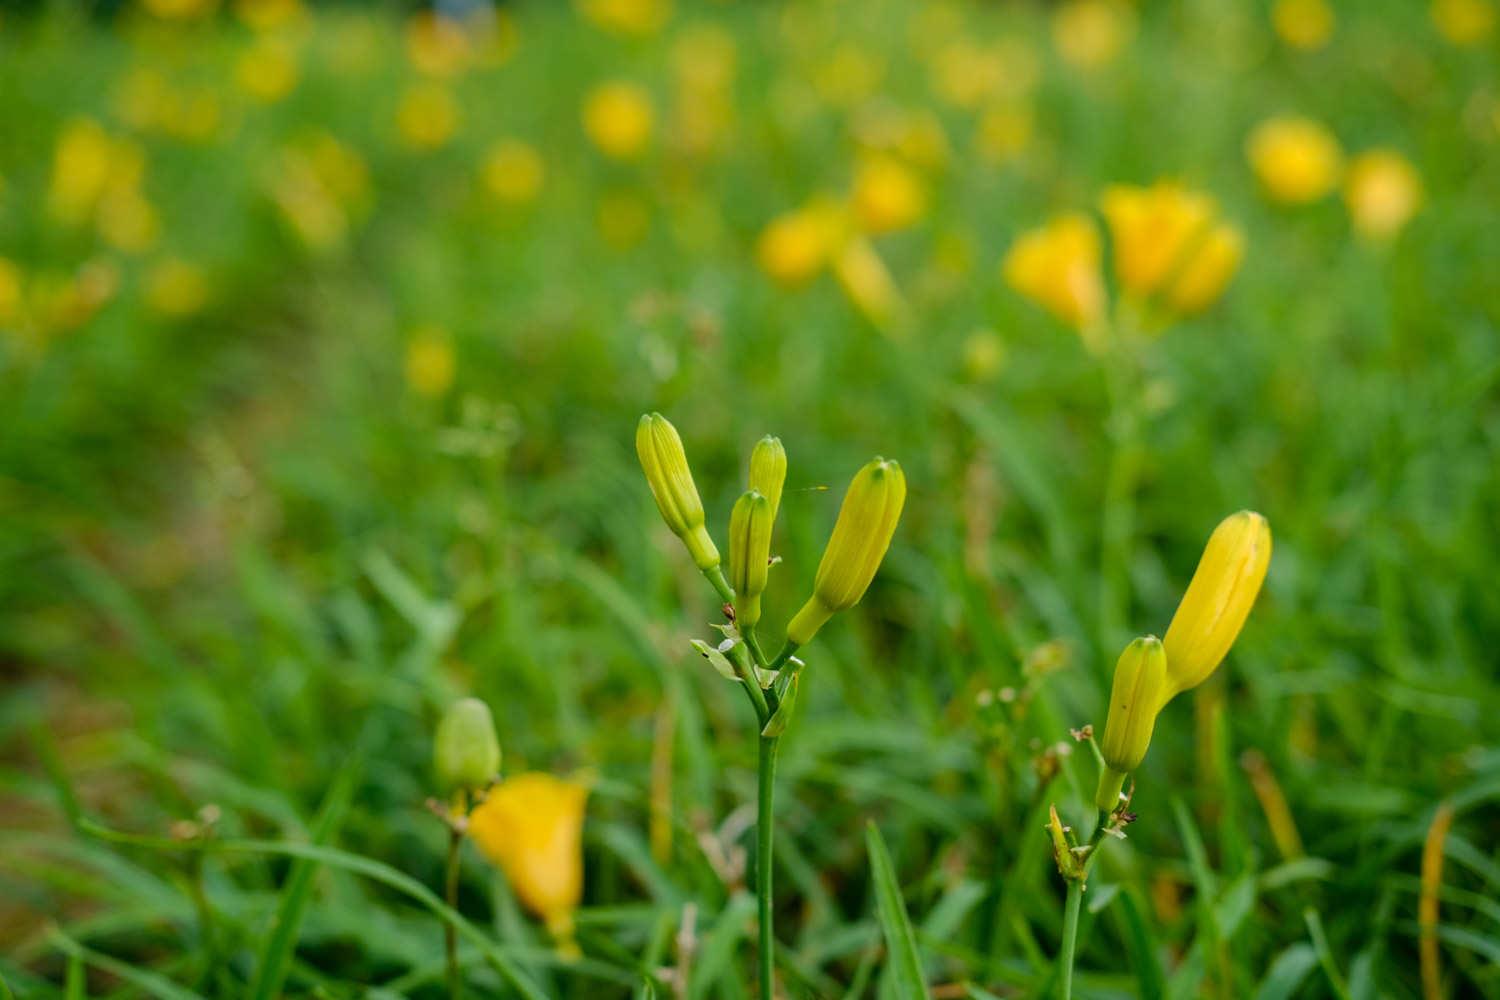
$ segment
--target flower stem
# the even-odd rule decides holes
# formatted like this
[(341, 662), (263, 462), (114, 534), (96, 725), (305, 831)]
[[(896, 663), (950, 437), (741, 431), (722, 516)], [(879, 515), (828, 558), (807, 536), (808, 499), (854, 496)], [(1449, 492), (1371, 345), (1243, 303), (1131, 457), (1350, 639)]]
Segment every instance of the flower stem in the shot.
[(1060, 971), (1060, 981), (1059, 996), (1064, 1000), (1071, 1000), (1073, 969), (1083, 884), (1081, 880), (1068, 880), (1067, 887), (1061, 947), (1059, 959)]
[(1085, 887), (1087, 874), (1096, 858), (1098, 848), (1105, 835), (1111, 813), (1101, 810), (1083, 858), (1083, 877), (1067, 880), (1063, 928), (1059, 961), (1059, 976), (1060, 980), (1059, 997), (1063, 1000), (1071, 1000), (1073, 972), (1082, 895)]
[(756, 889), (758, 908), (760, 978), (759, 997), (763, 1000), (774, 1000), (774, 952), (772, 874), (774, 798), (774, 783), (778, 737), (759, 737), (759, 746), (756, 875)]
[[(457, 902), (462, 844), (464, 835), (462, 826), (456, 821), (450, 824), (449, 844), (445, 869), (445, 901), (450, 909), (457, 911)], [(457, 951), (457, 939), (456, 928), (453, 923), (445, 923), (445, 955), (448, 991), (450, 1000), (460, 1000), (463, 990)], [(468, 791), (462, 791), (461, 805), (464, 817), (468, 814), (470, 802)]]

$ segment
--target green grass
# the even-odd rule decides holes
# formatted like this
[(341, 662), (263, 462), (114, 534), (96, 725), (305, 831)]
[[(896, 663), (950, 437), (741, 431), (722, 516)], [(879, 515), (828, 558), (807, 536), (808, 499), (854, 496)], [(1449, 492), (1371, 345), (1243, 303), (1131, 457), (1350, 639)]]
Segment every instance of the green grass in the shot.
[[(333, 8), (307, 29), (297, 90), (269, 107), (237, 94), (231, 68), (250, 35), (230, 18), (163, 33), (57, 6), (0, 20), (0, 252), (31, 280), (112, 261), (120, 290), (88, 323), (50, 338), (0, 329), (0, 971), (15, 996), (250, 996), (284, 962), (286, 996), (442, 996), (443, 922), (458, 922), (471, 995), (573, 997), (667, 997), (685, 911), (694, 913), (689, 998), (750, 997), (755, 931), (747, 868), (756, 761), (748, 706), (688, 646), (719, 614), (711, 594), (657, 517), (632, 452), (636, 417), (660, 409), (681, 429), (720, 546), (753, 441), (776, 432), (791, 460), (762, 635), (773, 635), (805, 597), (844, 483), (873, 454), (900, 459), (911, 490), (897, 539), (867, 598), (809, 645), (795, 722), (782, 740), (777, 795), (778, 962), (789, 997), (898, 997), (911, 966), (888, 879), (871, 877), (867, 823), (884, 837), (927, 985), (946, 997), (1036, 996), (1052, 984), (1064, 898), (1042, 827), (1049, 802), (1076, 824), (1090, 814), (1095, 772), (1082, 751), (1043, 787), (1034, 763), (1083, 722), (1102, 724), (1110, 665), (1132, 635), (1163, 631), (1212, 525), (1242, 506), (1267, 515), (1277, 543), (1266, 591), (1216, 682), (1164, 711), (1140, 778), (1129, 840), (1107, 843), (1083, 901), (1076, 996), (1420, 997), (1418, 906), (1423, 839), (1440, 802), (1453, 805), (1436, 928), (1444, 996), (1500, 995), (1500, 693), (1492, 650), (1500, 636), (1500, 297), (1500, 67), (1496, 46), (1450, 47), (1415, 2), (1342, 3), (1332, 43), (1308, 55), (1278, 43), (1262, 5), (1195, 0), (1145, 6), (1135, 37), (1111, 66), (1085, 74), (1058, 60), (1043, 6), (952, 3), (952, 24), (907, 2), (683, 3), (659, 36), (621, 40), (557, 4), (521, 4), (514, 56), (451, 81), (464, 117), (452, 143), (430, 154), (404, 149), (391, 122), (410, 69), (394, 12)], [(1092, 210), (1104, 185), (1170, 176), (1211, 192), (1248, 237), (1245, 263), (1220, 305), (1148, 342), (1128, 377), (1148, 390), (1133, 488), (1112, 495), (1105, 373), (1072, 333), (1001, 284), (997, 263), (1017, 234), (1061, 210)], [(444, 705), (471, 693), (494, 709), (508, 772), (592, 769), (580, 962), (566, 965), (478, 852), (466, 854), (457, 916), (439, 902), (446, 831), (428, 812), (431, 732)], [(932, 112), (950, 147), (922, 222), (874, 243), (911, 308), (904, 338), (872, 328), (826, 274), (802, 291), (779, 290), (754, 264), (764, 223), (820, 192), (846, 190), (870, 113), (819, 96), (841, 46), (874, 56), (885, 106)], [(1351, 152), (1388, 144), (1413, 159), (1427, 188), (1422, 212), (1389, 248), (1358, 242), (1337, 195), (1297, 210), (1266, 203), (1242, 155), (1250, 128), (1283, 111), (1318, 117)], [(139, 142), (162, 234), (143, 256), (57, 226), (44, 209), (55, 138), (77, 114)], [(931, 54), (954, 40), (1014, 40), (1039, 61), (1032, 140), (1011, 163), (977, 153), (977, 114), (934, 95)], [(294, 237), (265, 191), (284, 145), (329, 131), (366, 163), (369, 193), (341, 249), (314, 254)], [(674, 45), (709, 24), (735, 44), (734, 116), (717, 150), (696, 158), (673, 147)], [(110, 99), (111, 85), (142, 64), (220, 97), (223, 127), (205, 143), (129, 128)], [(578, 110), (590, 85), (617, 76), (643, 83), (657, 104), (656, 143), (638, 164), (607, 162), (586, 144)], [(477, 180), (483, 153), (498, 136), (521, 136), (543, 153), (548, 177), (534, 205), (497, 207)], [(214, 294), (196, 317), (165, 321), (142, 300), (149, 266), (171, 254), (206, 268)], [(453, 387), (427, 400), (402, 380), (408, 337), (426, 323), (449, 331), (458, 361)], [(1258, 750), (1287, 798), (1306, 856), (1282, 858), (1240, 757)], [(611, 247), (594, 223), (603, 196), (639, 198), (651, 221), (638, 246)], [(669, 739), (670, 854), (651, 852), (652, 759)], [(978, 379), (963, 360), (975, 329), (997, 331), (1007, 363)], [(171, 828), (211, 804), (220, 812), (207, 851), (184, 850)]]

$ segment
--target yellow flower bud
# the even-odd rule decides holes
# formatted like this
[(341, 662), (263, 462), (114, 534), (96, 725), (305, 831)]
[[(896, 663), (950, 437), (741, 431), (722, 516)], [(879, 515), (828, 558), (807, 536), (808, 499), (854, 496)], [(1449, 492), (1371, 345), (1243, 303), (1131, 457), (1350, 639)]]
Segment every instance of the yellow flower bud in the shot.
[(904, 473), (898, 463), (877, 457), (861, 469), (850, 485), (816, 575), (813, 595), (788, 626), (788, 640), (799, 646), (806, 644), (832, 615), (855, 605), (866, 591), (888, 548), (901, 513), (906, 493)]
[(1099, 747), (1106, 766), (1101, 776), (1096, 796), (1096, 805), (1107, 813), (1117, 805), (1119, 792), (1125, 775), (1139, 767), (1147, 751), (1157, 715), (1164, 702), (1163, 696), (1167, 690), (1167, 661), (1162, 644), (1155, 636), (1135, 639), (1122, 653), (1116, 665), (1106, 723)]
[(1336, 138), (1325, 126), (1314, 120), (1297, 117), (1278, 117), (1264, 121), (1252, 131), (1246, 146), (1247, 157), (1263, 189), (1273, 200), (1288, 204), (1303, 204), (1315, 201), (1327, 194), (1338, 182), (1343, 164), (1343, 154)]
[(767, 583), (774, 512), (768, 499), (757, 491), (751, 490), (742, 495), (733, 508), (730, 523), (730, 547), (729, 551), (730, 583), (734, 591), (736, 619), (741, 626), (748, 629), (759, 622), (761, 611), (761, 597)]
[(638, 425), (636, 443), (639, 459), (660, 512), (667, 525), (685, 544), (698, 567), (706, 571), (720, 565), (719, 553), (705, 527), (704, 509), (690, 471), (680, 437), (671, 423), (659, 413), (643, 415)]
[(1207, 232), (1199, 242), (1191, 259), (1183, 265), (1165, 294), (1164, 300), (1168, 308), (1178, 315), (1189, 315), (1204, 310), (1219, 298), (1239, 267), (1244, 251), (1244, 240), (1239, 230), (1228, 223), (1219, 223)]
[(500, 867), (522, 904), (542, 918), (563, 951), (576, 951), (572, 942), (573, 914), (583, 895), (582, 834), (588, 786), (542, 773), (526, 773), (510, 779), (493, 788), (470, 816), (469, 833), (484, 855)]
[(1101, 269), (1102, 248), (1098, 229), (1086, 215), (1066, 214), (1053, 219), (1042, 227), (1022, 234), (1006, 254), (1002, 266), (1003, 277), (1012, 288), (1041, 305), (1061, 320), (1087, 333), (1100, 321), (1107, 304)]
[(768, 435), (757, 442), (751, 453), (749, 483), (750, 489), (758, 492), (769, 501), (773, 522), (778, 512), (787, 469), (786, 452), (779, 438)]
[(1345, 184), (1345, 199), (1356, 229), (1362, 237), (1375, 242), (1382, 242), (1393, 238), (1415, 214), (1422, 202), (1422, 183), (1414, 166), (1398, 153), (1384, 148), (1361, 153), (1351, 161)]
[(1211, 536), (1196, 571), (1166, 633), (1164, 644), (1167, 658), (1168, 688), (1166, 700), (1201, 683), (1217, 668), (1238, 635), (1261, 588), (1271, 559), (1272, 539), (1267, 520), (1256, 512), (1242, 511), (1222, 520)]
[(501, 760), (501, 751), (490, 710), (484, 702), (475, 698), (464, 698), (451, 705), (440, 721), (435, 734), (434, 747), (435, 769), (439, 784), (444, 792), (459, 790), (476, 790), (484, 788), (498, 776)]

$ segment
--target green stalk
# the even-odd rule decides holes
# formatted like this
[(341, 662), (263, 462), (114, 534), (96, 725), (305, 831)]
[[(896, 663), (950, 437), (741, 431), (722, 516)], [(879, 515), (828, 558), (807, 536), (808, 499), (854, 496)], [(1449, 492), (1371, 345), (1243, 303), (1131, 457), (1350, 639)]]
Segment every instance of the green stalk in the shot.
[(760, 737), (759, 744), (756, 878), (759, 932), (760, 1000), (774, 1000), (774, 952), (772, 874), (774, 795), (774, 784), (778, 737)]
[[(450, 836), (445, 871), (445, 901), (450, 909), (457, 910), (457, 901), (463, 832), (457, 821), (450, 824)], [(450, 1000), (460, 1000), (463, 990), (457, 951), (457, 931), (454, 924), (448, 922), (445, 926), (445, 955), (448, 989)], [(461, 792), (463, 814), (466, 818), (469, 811), (469, 792)]]
[(1083, 887), (1082, 880), (1069, 880), (1067, 886), (1063, 930), (1059, 960), (1060, 968), (1060, 997), (1064, 1000), (1071, 1000), (1074, 958)]
[(1059, 958), (1060, 996), (1063, 1000), (1071, 1000), (1073, 969), (1076, 947), (1077, 932), (1082, 895), (1088, 874), (1096, 858), (1098, 848), (1103, 839), (1111, 814), (1101, 810), (1083, 857), (1083, 876), (1076, 879), (1069, 879), (1065, 903), (1063, 930)]

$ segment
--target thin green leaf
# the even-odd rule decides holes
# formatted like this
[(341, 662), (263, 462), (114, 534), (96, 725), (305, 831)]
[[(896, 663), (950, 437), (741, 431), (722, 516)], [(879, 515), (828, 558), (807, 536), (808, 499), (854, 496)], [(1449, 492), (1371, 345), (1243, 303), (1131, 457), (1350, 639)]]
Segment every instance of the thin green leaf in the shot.
[(929, 996), (925, 983), (915, 936), (888, 850), (877, 826), (871, 821), (867, 826), (867, 845), (872, 876), (876, 892), (878, 913), (900, 997), (925, 999)]

